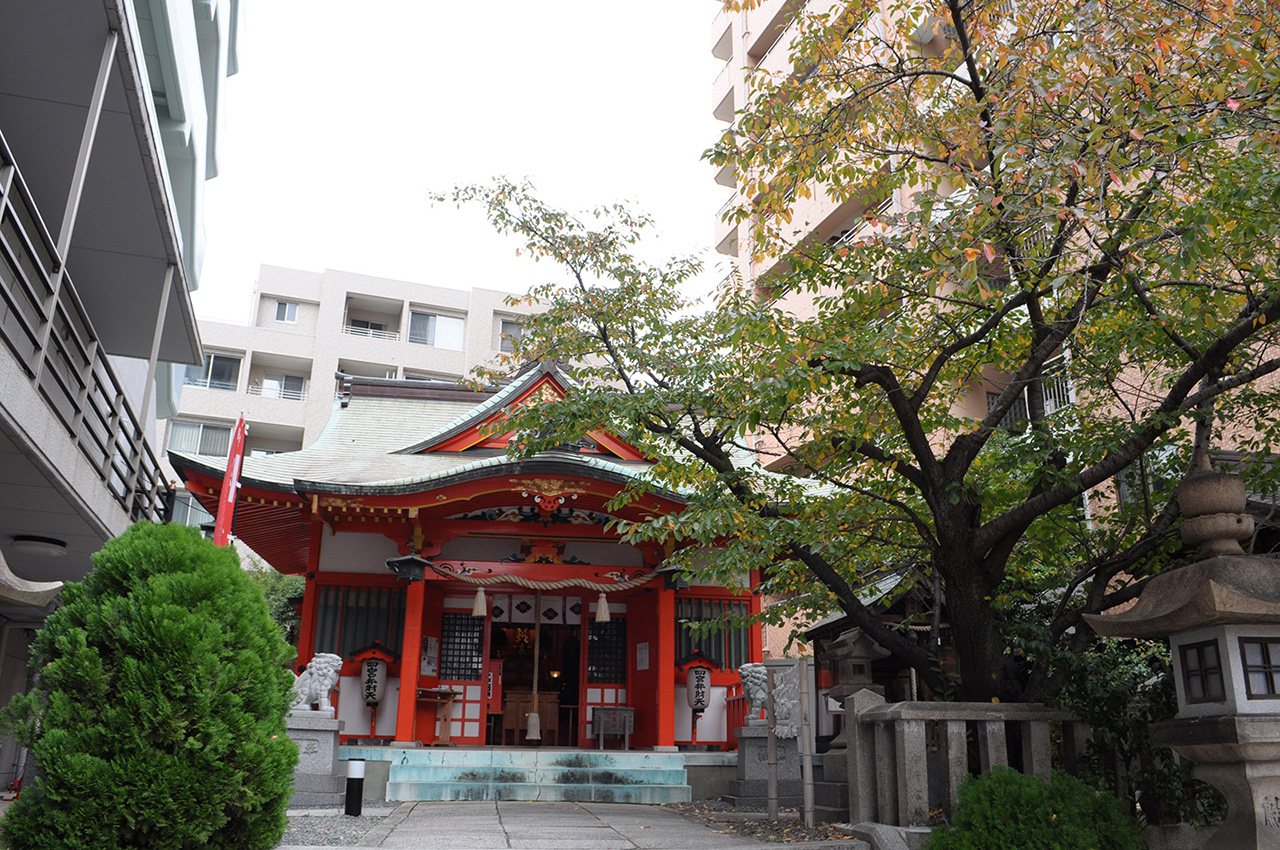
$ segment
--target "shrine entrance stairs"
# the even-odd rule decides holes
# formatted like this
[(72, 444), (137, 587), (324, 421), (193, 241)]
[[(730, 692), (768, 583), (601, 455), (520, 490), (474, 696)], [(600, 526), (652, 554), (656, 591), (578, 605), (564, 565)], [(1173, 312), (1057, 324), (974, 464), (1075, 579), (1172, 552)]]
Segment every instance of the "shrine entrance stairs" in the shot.
[(683, 753), (664, 752), (570, 749), (466, 748), (411, 748), (344, 746), (340, 757), (389, 762), (386, 790), (387, 801), (443, 801), (466, 800), (605, 802), (652, 804), (691, 801)]

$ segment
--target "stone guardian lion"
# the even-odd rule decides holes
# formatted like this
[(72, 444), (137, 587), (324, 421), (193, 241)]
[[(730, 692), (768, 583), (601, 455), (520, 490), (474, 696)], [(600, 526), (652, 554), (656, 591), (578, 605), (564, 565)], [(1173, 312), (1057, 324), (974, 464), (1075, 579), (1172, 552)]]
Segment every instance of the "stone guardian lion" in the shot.
[(317, 704), (320, 711), (330, 710), (329, 693), (337, 684), (343, 660), (339, 655), (328, 653), (316, 653), (302, 674), (297, 677), (293, 687), (293, 697), (292, 708), (306, 710), (313, 704)]

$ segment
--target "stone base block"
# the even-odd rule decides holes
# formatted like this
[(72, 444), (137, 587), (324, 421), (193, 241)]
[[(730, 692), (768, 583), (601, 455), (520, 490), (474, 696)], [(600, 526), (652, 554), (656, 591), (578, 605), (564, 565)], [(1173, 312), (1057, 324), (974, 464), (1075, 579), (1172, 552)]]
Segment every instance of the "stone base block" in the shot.
[(294, 792), (290, 799), (289, 807), (324, 806), (334, 806), (341, 807), (345, 805), (345, 777), (332, 775), (294, 774)]
[(295, 773), (334, 774), (338, 772), (338, 744), (341, 722), (323, 712), (299, 712), (286, 716), (286, 732), (299, 748), (299, 762)]
[[(768, 753), (767, 730), (759, 727), (742, 727), (736, 730), (739, 745), (737, 778), (744, 781), (765, 780), (768, 775)], [(776, 740), (777, 776), (780, 783), (801, 781), (801, 759), (797, 741), (793, 738), (781, 738)]]
[[(765, 807), (768, 801), (768, 780), (734, 780), (730, 786), (730, 793), (723, 798), (727, 801), (741, 807)], [(801, 783), (797, 781), (779, 782), (777, 790), (779, 805), (783, 807), (797, 808), (803, 805), (803, 789)]]
[(345, 801), (345, 773), (340, 769), (337, 756), (341, 722), (324, 712), (294, 712), (286, 717), (286, 732), (299, 747), (299, 762), (294, 772), (294, 793), (290, 801), (290, 806), (342, 806)]
[(815, 782), (814, 789), (815, 817), (820, 822), (847, 822), (849, 818), (849, 796), (847, 783), (825, 782)]

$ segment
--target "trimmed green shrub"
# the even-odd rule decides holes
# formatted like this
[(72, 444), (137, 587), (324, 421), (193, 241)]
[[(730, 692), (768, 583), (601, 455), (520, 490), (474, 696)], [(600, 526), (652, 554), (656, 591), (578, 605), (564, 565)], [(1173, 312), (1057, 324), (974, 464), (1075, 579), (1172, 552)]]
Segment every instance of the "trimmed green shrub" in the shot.
[(996, 848), (1023, 850), (1143, 850), (1145, 846), (1138, 823), (1125, 813), (1119, 800), (1112, 794), (1098, 792), (1081, 781), (1066, 774), (1054, 773), (1050, 782), (1018, 773), (1009, 767), (1000, 767), (962, 784), (959, 794), (959, 803), (952, 826), (937, 828), (926, 846), (927, 850), (992, 850)]
[(35, 758), (36, 774), (0, 822), (0, 834), (13, 850), (65, 848), (271, 848), (284, 831), (297, 749), (284, 730), (292, 678), (282, 665), (289, 651), (259, 592), (242, 570), (233, 549), (216, 547), (190, 527), (137, 524), (93, 556), (94, 568), (85, 581), (65, 587), (65, 606), (50, 616), (31, 648), (36, 685), (5, 707), (2, 720)]

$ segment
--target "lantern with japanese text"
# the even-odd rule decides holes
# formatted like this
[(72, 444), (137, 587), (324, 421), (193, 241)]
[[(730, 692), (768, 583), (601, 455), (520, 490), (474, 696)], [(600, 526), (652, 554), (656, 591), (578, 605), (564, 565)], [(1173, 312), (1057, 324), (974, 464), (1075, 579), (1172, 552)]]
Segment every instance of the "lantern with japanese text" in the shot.
[(686, 697), (688, 705), (695, 714), (700, 714), (710, 706), (711, 698), (711, 671), (721, 668), (719, 664), (696, 649), (694, 652), (677, 662), (677, 668), (686, 674)]
[(397, 657), (376, 642), (369, 647), (354, 654), (351, 658), (361, 664), (361, 693), (366, 706), (373, 708), (381, 702), (385, 694), (388, 664)]

